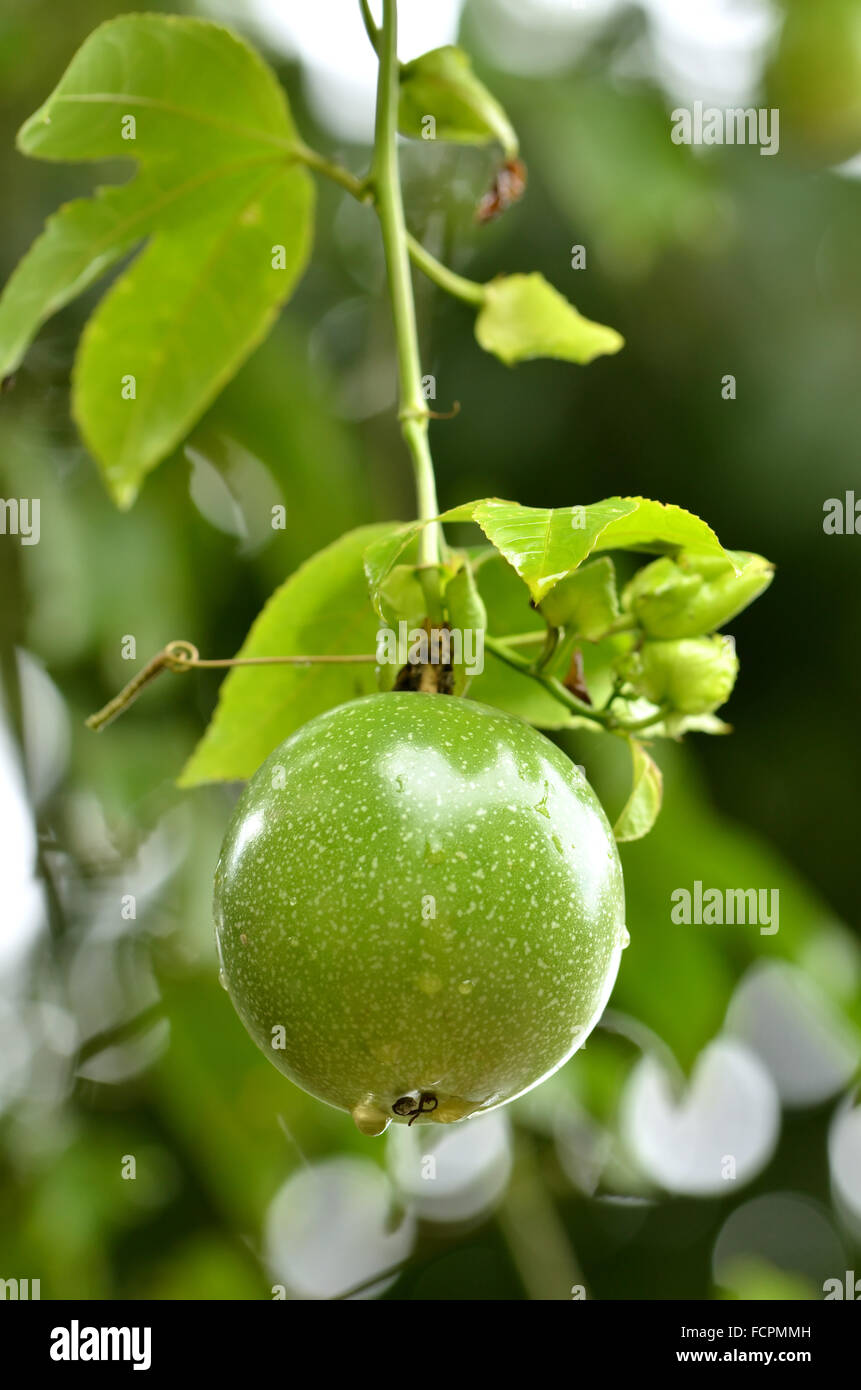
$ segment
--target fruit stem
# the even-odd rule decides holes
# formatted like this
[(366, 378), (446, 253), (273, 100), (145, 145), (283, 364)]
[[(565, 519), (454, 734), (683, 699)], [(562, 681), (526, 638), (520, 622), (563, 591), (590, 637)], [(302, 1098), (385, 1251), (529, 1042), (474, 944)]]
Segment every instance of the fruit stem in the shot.
[(383, 240), (394, 323), (400, 388), (399, 420), (412, 461), (420, 520), (433, 522), (421, 531), (418, 562), (427, 566), (440, 563), (440, 526), (431, 520), (439, 515), (434, 472), (428, 437), (429, 415), (422, 391), (422, 379), (412, 281), (397, 150), (397, 126), (399, 91), (399, 70), (397, 54), (397, 0), (384, 0), (382, 27), (376, 32), (379, 57), (374, 155), (372, 177)]

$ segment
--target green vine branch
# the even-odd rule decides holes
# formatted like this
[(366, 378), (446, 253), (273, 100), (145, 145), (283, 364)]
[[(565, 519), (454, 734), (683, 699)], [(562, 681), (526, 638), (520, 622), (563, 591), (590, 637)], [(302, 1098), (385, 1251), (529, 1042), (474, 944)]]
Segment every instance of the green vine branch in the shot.
[[(443, 612), (439, 567), (445, 549), (429, 437), (431, 415), (424, 398), (415, 305), (410, 262), (446, 293), (478, 308), (485, 300), (487, 286), (461, 276), (439, 261), (406, 229), (397, 143), (400, 72), (397, 50), (397, 0), (384, 0), (382, 26), (376, 26), (367, 0), (360, 0), (361, 18), (379, 61), (373, 159), (369, 172), (362, 178), (298, 139), (291, 146), (290, 155), (361, 202), (373, 206), (380, 223), (393, 316), (399, 386), (398, 419), (412, 463), (419, 521), (424, 522), (419, 539), (418, 570), (432, 622), (441, 621)], [(558, 643), (559, 631), (550, 627), (545, 634), (520, 634), (505, 641), (486, 634), (486, 648), (515, 670), (538, 683), (569, 712), (614, 732), (637, 732), (660, 722), (666, 712), (663, 708), (645, 719), (627, 723), (612, 714), (611, 706), (620, 695), (616, 687), (603, 710), (588, 705), (546, 670)], [(90, 728), (102, 729), (127, 708), (161, 671), (276, 664), (367, 663), (377, 661), (374, 654), (285, 656), (202, 660), (191, 642), (171, 642), (145, 665), (113, 700), (86, 721)], [(523, 658), (512, 647), (544, 637), (544, 646), (534, 661)]]
[(408, 251), (413, 262), (432, 282), (452, 296), (477, 307), (483, 303), (485, 298), (485, 285), (464, 277), (454, 272), (434, 257), (415, 237), (408, 233), (407, 238)]
[[(536, 681), (555, 699), (573, 714), (598, 724), (607, 730), (627, 733), (643, 731), (661, 722), (669, 711), (669, 706), (663, 705), (650, 715), (638, 721), (625, 721), (612, 714), (610, 706), (619, 695), (615, 692), (604, 709), (596, 709), (580, 700), (558, 679), (546, 673), (539, 665), (524, 658), (510, 649), (509, 642), (486, 634), (485, 647), (514, 670)], [(516, 640), (523, 642), (528, 634), (519, 634)]]
[[(378, 662), (377, 653), (320, 654), (222, 658), (201, 658), (195, 645), (183, 639), (170, 642), (143, 667), (112, 700), (86, 720), (87, 727), (97, 731), (104, 729), (129, 707), (152, 681), (165, 671), (178, 673), (196, 669), (224, 669), (240, 667), (286, 665), (299, 666), (321, 665), (369, 664)], [(639, 721), (627, 722), (613, 715), (610, 706), (621, 696), (615, 689), (603, 709), (595, 709), (577, 698), (560, 680), (547, 674), (536, 662), (527, 660), (511, 649), (511, 645), (542, 636), (530, 633), (504, 639), (485, 634), (485, 648), (519, 673), (537, 682), (555, 699), (573, 714), (598, 724), (611, 732), (629, 733), (642, 731), (662, 721), (668, 712), (668, 706), (662, 706), (654, 713)], [(441, 610), (441, 599), (438, 591), (425, 590), (430, 610)], [(423, 580), (428, 581), (439, 573), (434, 568), (422, 570)]]
[(360, 202), (367, 203), (373, 202), (374, 195), (370, 175), (360, 179), (344, 166), (331, 160), (302, 141), (297, 141), (291, 148), (291, 155), (309, 168), (335, 183)]
[[(420, 520), (429, 521), (439, 514), (434, 473), (428, 437), (429, 422), (423, 392), (417, 328), (397, 147), (397, 122), (399, 95), (399, 73), (397, 53), (397, 0), (383, 0), (383, 24), (378, 43), (379, 61), (374, 156), (372, 177), (385, 254), (395, 331), (400, 391), (400, 419), (403, 436), (412, 460)], [(424, 528), (419, 543), (419, 563), (427, 566), (440, 563), (440, 524), (433, 522)]]
[(165, 671), (180, 672), (197, 669), (250, 666), (372, 663), (377, 661), (376, 653), (364, 654), (285, 655), (263, 657), (201, 659), (197, 649), (191, 642), (177, 640), (169, 643), (146, 664), (108, 704), (86, 719), (86, 726), (95, 731), (101, 731), (128, 708), (151, 682)]

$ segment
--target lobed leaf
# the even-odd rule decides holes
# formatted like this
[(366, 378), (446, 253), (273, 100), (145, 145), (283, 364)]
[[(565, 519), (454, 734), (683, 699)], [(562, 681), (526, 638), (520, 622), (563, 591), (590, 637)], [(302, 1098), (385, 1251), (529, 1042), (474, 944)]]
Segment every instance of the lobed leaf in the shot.
[[(181, 220), (162, 231), (111, 289), (88, 321), (80, 342), (73, 374), (73, 416), (88, 447), (101, 464), (112, 495), (123, 508), (133, 502), (144, 476), (181, 441), (266, 333), (303, 268), (307, 257), (312, 185), (302, 169), (274, 170), (269, 163), (219, 179), (217, 202), (186, 210)], [(283, 268), (273, 269), (271, 251), (273, 239), (284, 247)], [(121, 382), (133, 377), (135, 398), (126, 398)]]
[(262, 58), (229, 31), (208, 21), (155, 14), (125, 15), (99, 26), (81, 46), (53, 93), (19, 131), (18, 148), (31, 157), (59, 160), (134, 159), (139, 171), (130, 182), (69, 204), (54, 215), (13, 274), (0, 300), (0, 374), (14, 370), (41, 324), (147, 238), (152, 238), (144, 254), (121, 276), (91, 320), (81, 342), (73, 378), (73, 414), (119, 505), (130, 505), (146, 473), (175, 446), (264, 335), (304, 268), (311, 238), (313, 186), (305, 170), (295, 163), (297, 136), (282, 88)]
[(78, 199), (63, 206), (46, 221), (45, 228), (13, 272), (0, 299), (0, 377), (15, 372), (40, 325), (86, 289), (150, 233), (166, 194), (140, 177), (131, 184), (118, 188), (99, 189), (93, 199)]

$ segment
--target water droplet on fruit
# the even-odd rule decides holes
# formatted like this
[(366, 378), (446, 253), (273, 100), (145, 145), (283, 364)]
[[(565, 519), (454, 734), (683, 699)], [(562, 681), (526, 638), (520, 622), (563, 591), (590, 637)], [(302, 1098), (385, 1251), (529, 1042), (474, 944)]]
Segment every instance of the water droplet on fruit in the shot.
[(630, 943), (630, 934), (626, 926), (623, 925), (621, 929), (620, 938), (621, 949), (626, 949)]
[(389, 1116), (377, 1106), (371, 1103), (356, 1105), (351, 1112), (353, 1120), (361, 1133), (370, 1136), (376, 1136), (382, 1134), (388, 1127), (391, 1121)]
[(420, 990), (427, 995), (432, 996), (438, 993), (442, 987), (442, 983), (438, 977), (430, 973), (426, 973), (419, 976), (417, 983)]
[(473, 981), (467, 979), (460, 982), (458, 986), (458, 992), (463, 995), (469, 995), (474, 988)]
[(224, 970), (219, 970), (218, 977), (219, 983), (224, 990), (228, 990), (228, 985), (226, 977)]
[(557, 834), (552, 834), (551, 840), (555, 848), (559, 854), (563, 854), (563, 846), (561, 840)]
[(428, 839), (425, 844), (424, 857), (426, 863), (433, 864), (438, 864), (444, 862), (445, 858), (445, 853), (441, 845)]

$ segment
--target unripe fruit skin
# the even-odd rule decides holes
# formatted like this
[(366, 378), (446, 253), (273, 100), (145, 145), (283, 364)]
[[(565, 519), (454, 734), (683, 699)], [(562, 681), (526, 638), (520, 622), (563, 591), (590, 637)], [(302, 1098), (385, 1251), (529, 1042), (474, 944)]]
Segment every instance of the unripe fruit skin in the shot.
[[(513, 716), (459, 697), (411, 692), (372, 695), (330, 711), (297, 730), (259, 769), (244, 792), (228, 830), (216, 873), (215, 916), (222, 978), (248, 1031), (274, 1064), (305, 1091), (352, 1113), (365, 1133), (380, 1132), (389, 1120), (450, 1121), (503, 1104), (550, 1075), (580, 1046), (600, 1016), (615, 980), (625, 933), (622, 873), (610, 826), (583, 774), (546, 737)], [(396, 1102), (423, 1094), (432, 1097), (419, 1114)]]

